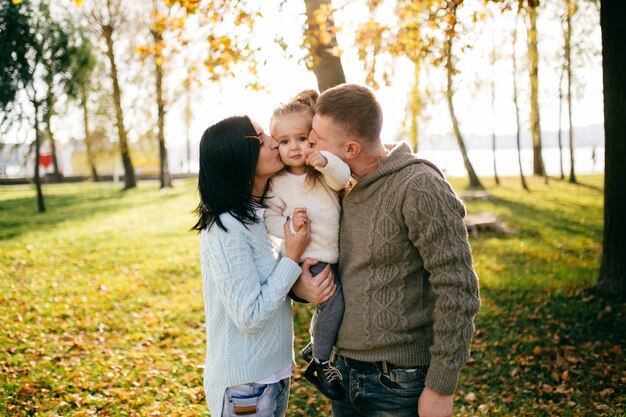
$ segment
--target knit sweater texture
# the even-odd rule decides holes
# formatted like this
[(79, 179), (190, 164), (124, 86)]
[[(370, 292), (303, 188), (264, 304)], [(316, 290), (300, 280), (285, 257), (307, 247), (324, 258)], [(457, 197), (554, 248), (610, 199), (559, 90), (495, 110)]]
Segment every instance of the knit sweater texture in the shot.
[(318, 169), (322, 175), (312, 184), (306, 181), (306, 174), (295, 175), (285, 171), (273, 177), (271, 181), (271, 188), (266, 199), (267, 209), (264, 216), (268, 232), (277, 238), (284, 239), (284, 225), (287, 216), (293, 216), (295, 208), (307, 208), (307, 216), (311, 223), (311, 241), (301, 258), (301, 262), (307, 258), (317, 259), (324, 262), (333, 264), (337, 263), (339, 255), (338, 240), (340, 209), (338, 197), (338, 191), (344, 189), (350, 178), (350, 169), (341, 159), (330, 153), (322, 151), (322, 155), (328, 160), (326, 166)]
[(441, 394), (451, 394), (455, 391), (460, 371), (469, 356), (469, 347), (474, 330), (473, 319), (480, 305), (478, 282), (474, 269), (466, 228), (463, 223), (465, 208), (439, 170), (427, 161), (418, 159), (405, 143), (394, 147), (376, 170), (358, 179), (353, 178), (344, 195), (340, 227), (340, 253), (339, 268), (345, 302), (345, 312), (336, 342), (337, 354), (363, 361), (387, 361), (393, 364), (411, 366), (430, 365), (426, 380), (426, 386)]
[(291, 301), (286, 296), (301, 272), (301, 268), (289, 258), (277, 259), (277, 253), (271, 244), (262, 220), (255, 224), (244, 225), (229, 214), (223, 214), (219, 217), (229, 232), (223, 231), (215, 224), (207, 230), (203, 230), (200, 236), (201, 264), (206, 323), (206, 359), (204, 373), (204, 388), (208, 405), (212, 415), (221, 417), (225, 388), (232, 386), (257, 381), (269, 376), (293, 363), (293, 333)]

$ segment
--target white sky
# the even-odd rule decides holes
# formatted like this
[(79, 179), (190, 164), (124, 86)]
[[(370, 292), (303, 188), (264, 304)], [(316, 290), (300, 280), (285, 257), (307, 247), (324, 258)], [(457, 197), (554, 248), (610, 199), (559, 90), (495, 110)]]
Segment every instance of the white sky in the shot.
[[(300, 90), (317, 87), (316, 76), (295, 59), (288, 59), (273, 39), (281, 33), (290, 45), (290, 52), (297, 56), (304, 55), (299, 49), (305, 17), (303, 0), (285, 1), (281, 12), (278, 6), (280, 0), (255, 0), (263, 16), (255, 27), (253, 41), (261, 50), (260, 61), (267, 64), (259, 69), (259, 77), (267, 86), (268, 92), (256, 92), (245, 89), (247, 77), (244, 73), (216, 84), (209, 84), (196, 92), (198, 98), (193, 105), (193, 118), (190, 136), (193, 143), (198, 141), (205, 128), (225, 117), (246, 113), (267, 128), (272, 110), (281, 102), (287, 100)], [(497, 135), (515, 131), (515, 116), (512, 98), (511, 32), (514, 22), (511, 16), (498, 16), (494, 29), (491, 20), (479, 22), (458, 40), (474, 45), (462, 55), (457, 66), (455, 105), (463, 134), (490, 134), (494, 121)], [(541, 125), (544, 131), (556, 131), (558, 118), (558, 72), (556, 56), (562, 45), (561, 29), (554, 10), (543, 7), (538, 23), (540, 64), (539, 74)], [(401, 131), (413, 75), (412, 63), (401, 59), (393, 63), (395, 70), (392, 84), (375, 92), (385, 111), (382, 138), (386, 143), (396, 140)], [(603, 123), (601, 58), (597, 56), (575, 71), (583, 86), (574, 103), (574, 127)], [(335, 0), (335, 6), (343, 6), (334, 19), (342, 31), (338, 39), (343, 52), (342, 61), (347, 82), (365, 84), (365, 73), (353, 44), (355, 23), (365, 21), (368, 12), (361, 1)], [(423, 123), (422, 139), (451, 133), (450, 118), (442, 91), (445, 84), (443, 69), (430, 68), (422, 73), (421, 84), (438, 93), (436, 102), (427, 109), (428, 120)], [(137, 104), (147, 98), (132, 83), (132, 75), (123, 73), (124, 63), (120, 62), (124, 107), (131, 140), (147, 125)], [(523, 129), (528, 127), (529, 98), (524, 23), (520, 22), (517, 48), (518, 56), (521, 113)], [(166, 123), (166, 139), (170, 148), (181, 148), (186, 140), (183, 112), (184, 99), (169, 105)], [(72, 136), (80, 138), (83, 134), (80, 117), (73, 114), (59, 117), (55, 124), (58, 139), (62, 144)], [(498, 51), (502, 58), (495, 66), (496, 92), (496, 116), (492, 115), (489, 81), (493, 73), (488, 58), (492, 48), (492, 34), (494, 30)], [(600, 50), (599, 22), (592, 22), (596, 28), (586, 39), (592, 50)], [(178, 68), (170, 74), (168, 89), (181, 88), (177, 80), (185, 68)], [(386, 6), (379, 17), (393, 22), (393, 8)], [(147, 65), (143, 71), (149, 71), (153, 68)], [(119, 57), (129, 57), (129, 51)], [(141, 88), (152, 88), (151, 83)]]
[[(269, 89), (269, 93), (245, 91), (242, 77), (223, 81), (219, 87), (209, 85), (202, 93), (206, 98), (197, 109), (191, 133), (192, 140), (197, 140), (205, 128), (224, 117), (236, 114), (248, 114), (267, 128), (272, 109), (280, 102), (288, 99), (302, 89), (317, 88), (315, 76), (295, 60), (286, 59), (273, 40), (277, 31), (288, 35), (287, 40), (294, 48), (301, 42), (304, 7), (304, 1), (287, 1), (282, 13), (277, 12), (276, 2), (260, 2), (264, 18), (258, 22), (254, 36), (261, 46), (268, 65), (260, 70), (261, 77)], [(489, 81), (493, 71), (488, 58), (492, 48), (491, 21), (479, 22), (480, 28), (472, 28), (472, 36), (476, 38), (476, 32), (482, 31), (482, 35), (475, 39), (466, 39), (474, 45), (462, 58), (458, 65), (460, 72), (455, 79), (457, 90), (455, 105), (463, 134), (491, 134), (493, 122)], [(554, 11), (545, 9), (538, 22), (540, 40), (539, 53), (542, 58), (539, 69), (541, 125), (543, 130), (556, 130), (558, 125), (558, 73), (556, 59), (547, 59), (557, 53), (562, 44), (560, 27), (554, 16)], [(495, 128), (498, 135), (515, 131), (515, 116), (512, 98), (511, 32), (515, 21), (509, 17), (497, 17), (495, 36), (502, 59), (496, 64), (496, 107)], [(400, 131), (410, 88), (413, 69), (407, 60), (398, 60), (395, 64), (395, 72), (392, 85), (375, 92), (384, 110), (383, 140), (389, 142), (395, 140)], [(601, 57), (596, 57), (583, 68), (576, 71), (577, 76), (584, 81), (584, 88), (574, 106), (574, 126), (584, 126), (603, 122)], [(354, 35), (350, 32), (356, 20), (363, 20), (368, 13), (362, 4), (353, 2), (336, 15), (336, 22), (344, 30), (339, 39), (340, 46), (344, 51), (342, 62), (348, 82), (364, 84), (365, 76), (362, 63), (358, 61), (355, 48), (351, 44)], [(526, 59), (525, 30), (524, 23), (520, 21), (518, 39), (518, 85), (520, 89), (521, 116), (524, 130), (528, 124), (528, 73), (525, 67)], [(438, 95), (439, 102), (428, 109), (429, 118), (422, 136), (451, 133), (449, 115), (443, 95)], [(422, 84), (428, 84), (433, 91), (441, 91), (445, 85), (443, 69), (431, 69), (422, 74)], [(173, 117), (169, 117), (168, 141), (174, 142), (182, 130)], [(600, 31), (598, 26), (588, 41), (599, 51)]]

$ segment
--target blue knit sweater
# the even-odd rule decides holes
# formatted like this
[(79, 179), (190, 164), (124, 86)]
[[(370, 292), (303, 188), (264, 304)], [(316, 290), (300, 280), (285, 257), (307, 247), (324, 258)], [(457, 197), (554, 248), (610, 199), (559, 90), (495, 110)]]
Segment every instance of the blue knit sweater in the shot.
[(287, 257), (277, 260), (278, 256), (269, 239), (262, 218), (259, 223), (244, 226), (229, 214), (223, 214), (219, 217), (229, 232), (225, 232), (216, 225), (201, 232), (200, 239), (202, 278), (206, 321), (206, 360), (204, 374), (204, 388), (208, 405), (212, 415), (216, 417), (221, 416), (224, 394), (227, 387), (261, 380), (290, 365), (294, 359), (293, 350), (293, 331), (291, 301), (286, 296), (301, 272), (301, 268)]

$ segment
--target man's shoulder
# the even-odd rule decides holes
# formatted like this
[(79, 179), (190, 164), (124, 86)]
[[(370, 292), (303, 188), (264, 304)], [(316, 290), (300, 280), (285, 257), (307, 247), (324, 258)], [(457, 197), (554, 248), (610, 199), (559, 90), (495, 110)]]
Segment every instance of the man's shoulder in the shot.
[(395, 173), (399, 175), (399, 179), (411, 179), (421, 177), (433, 177), (438, 179), (445, 180), (445, 178), (441, 170), (432, 162), (426, 159), (420, 158), (414, 155), (408, 156), (407, 154), (407, 163)]
[(393, 145), (388, 155), (390, 163), (390, 170), (401, 171), (410, 170), (407, 172), (414, 172), (418, 174), (424, 173), (431, 174), (435, 174), (443, 178), (444, 177), (440, 169), (431, 161), (420, 157), (415, 153), (411, 149), (405, 142)]

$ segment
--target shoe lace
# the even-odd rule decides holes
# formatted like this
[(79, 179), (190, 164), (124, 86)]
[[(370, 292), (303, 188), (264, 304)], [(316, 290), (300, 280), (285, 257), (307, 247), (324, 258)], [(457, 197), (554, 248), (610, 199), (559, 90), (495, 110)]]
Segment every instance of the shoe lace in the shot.
[(340, 371), (329, 363), (327, 368), (325, 370), (326, 376), (329, 382), (332, 382), (336, 380), (342, 380), (342, 376)]

